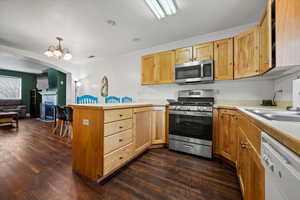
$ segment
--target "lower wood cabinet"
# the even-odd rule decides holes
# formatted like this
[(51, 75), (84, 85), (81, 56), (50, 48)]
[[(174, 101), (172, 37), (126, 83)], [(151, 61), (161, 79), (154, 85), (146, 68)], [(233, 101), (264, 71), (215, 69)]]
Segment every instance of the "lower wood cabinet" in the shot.
[(219, 114), (219, 119), (220, 127), (219, 131), (220, 151), (222, 156), (235, 163), (236, 163), (237, 155), (237, 145), (236, 122), (236, 114), (234, 110), (224, 109), (220, 109)]
[(134, 151), (135, 153), (139, 153), (141, 152), (150, 146), (151, 142), (151, 136), (152, 116), (152, 108), (150, 107), (146, 107), (144, 108), (135, 108), (133, 112), (133, 124), (134, 122), (133, 128), (134, 136), (133, 134), (134, 142)]
[(152, 121), (151, 140), (151, 144), (162, 144), (166, 143), (167, 127), (167, 108), (165, 107), (154, 107), (152, 111)]
[(264, 200), (264, 168), (261, 163), (260, 146), (260, 130), (249, 120), (243, 114), (236, 110), (230, 109), (214, 109), (214, 153), (220, 155), (228, 160), (234, 162), (237, 169), (237, 172), (239, 179), (244, 200)]
[(164, 144), (166, 140), (167, 116), (167, 106), (150, 106), (131, 108), (132, 107), (116, 108), (104, 109), (100, 106), (87, 106), (73, 105), (73, 130), (72, 153), (72, 167), (74, 171), (95, 181), (99, 181), (127, 163), (130, 160), (147, 149), (152, 144)]

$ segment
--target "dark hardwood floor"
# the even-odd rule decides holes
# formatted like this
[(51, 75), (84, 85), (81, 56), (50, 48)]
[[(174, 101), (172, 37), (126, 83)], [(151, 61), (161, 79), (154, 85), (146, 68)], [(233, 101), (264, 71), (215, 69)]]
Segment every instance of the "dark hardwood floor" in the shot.
[(88, 199), (92, 200), (103, 199), (129, 200), (140, 199), (156, 199), (160, 200), (165, 199), (191, 200), (195, 199), (204, 200), (234, 200), (241, 199), (241, 194), (237, 178), (233, 169), (217, 161), (211, 161), (192, 156), (174, 152), (164, 149), (153, 149), (148, 151), (101, 184), (91, 182), (77, 175), (72, 173), (71, 164), (71, 151), (70, 147), (51, 135), (50, 130), (51, 124), (33, 120), (21, 120), (19, 130), (11, 129), (7, 127), (0, 127), (0, 200), (84, 200)]

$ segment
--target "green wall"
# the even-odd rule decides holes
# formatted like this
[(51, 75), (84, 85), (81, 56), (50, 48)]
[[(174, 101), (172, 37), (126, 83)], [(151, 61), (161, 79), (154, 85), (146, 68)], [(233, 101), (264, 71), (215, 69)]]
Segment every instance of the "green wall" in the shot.
[(22, 104), (26, 105), (27, 107), (27, 112), (29, 112), (30, 104), (30, 91), (35, 88), (36, 88), (37, 79), (37, 75), (35, 74), (20, 72), (13, 71), (7, 70), (1, 70), (0, 68), (0, 75), (9, 76), (18, 77), (22, 78)]
[(54, 91), (55, 89), (57, 90), (58, 100), (57, 104), (61, 106), (67, 105), (66, 104), (66, 74), (51, 68), (48, 69), (43, 72), (47, 72), (48, 73), (49, 89), (49, 90), (53, 89)]

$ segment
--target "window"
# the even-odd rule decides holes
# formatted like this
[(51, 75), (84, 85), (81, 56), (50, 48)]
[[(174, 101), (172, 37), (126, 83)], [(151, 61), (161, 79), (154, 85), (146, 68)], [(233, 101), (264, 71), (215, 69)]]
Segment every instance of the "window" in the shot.
[(21, 93), (22, 83), (22, 79), (17, 77), (1, 76), (0, 77), (0, 99), (21, 99)]

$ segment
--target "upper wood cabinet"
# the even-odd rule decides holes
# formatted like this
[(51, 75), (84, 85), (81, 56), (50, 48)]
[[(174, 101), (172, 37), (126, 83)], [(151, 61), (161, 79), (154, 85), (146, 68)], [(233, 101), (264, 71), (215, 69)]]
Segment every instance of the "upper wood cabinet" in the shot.
[(227, 39), (216, 41), (214, 43), (214, 60), (215, 80), (233, 80), (233, 38), (229, 38)]
[(193, 47), (193, 60), (196, 61), (200, 61), (209, 59), (213, 59), (214, 54), (213, 56), (214, 45), (213, 42), (209, 42), (209, 43), (200, 44)]
[(167, 126), (166, 119), (166, 107), (154, 107), (152, 113), (152, 138), (152, 144), (162, 144), (166, 143)]
[(174, 73), (175, 55), (175, 51), (165, 51), (167, 52), (163, 52), (155, 54), (144, 56), (142, 58), (142, 85), (153, 84), (174, 83)]
[(133, 125), (134, 153), (136, 154), (141, 152), (151, 145), (151, 138), (152, 118), (152, 108), (150, 107), (145, 107), (141, 108), (135, 108), (133, 112)]
[(299, 54), (300, 48), (300, 23), (299, 25), (300, 17), (300, 11), (299, 13), (300, 5), (300, 0), (276, 0), (273, 5), (273, 9), (275, 9), (276, 21), (276, 66), (291, 66), (300, 65), (300, 58)]
[(188, 47), (186, 48), (182, 48), (176, 49), (176, 58), (175, 60), (176, 64), (182, 64), (184, 63), (193, 61), (193, 49), (192, 47)]
[(219, 131), (220, 151), (222, 156), (235, 163), (236, 163), (237, 157), (237, 146), (238, 140), (237, 142), (236, 127), (236, 114), (234, 110), (224, 109), (220, 109), (219, 112), (219, 127), (220, 127)]
[(263, 73), (267, 71), (273, 67), (272, 58), (272, 24), (271, 13), (272, 15), (271, 6), (271, 0), (267, 2), (269, 3), (268, 4), (267, 7), (261, 20), (260, 27), (260, 73)]
[(142, 84), (154, 84), (156, 83), (158, 79), (157, 74), (157, 63), (156, 65), (157, 59), (155, 54), (151, 55), (143, 56), (142, 59)]
[(173, 83), (175, 82), (174, 78), (174, 74), (175, 56), (175, 51), (167, 51), (165, 52), (160, 53), (156, 56), (158, 56), (158, 78), (158, 82), (161, 83)]
[(235, 60), (234, 73), (234, 78), (242, 78), (254, 76), (259, 74), (259, 63), (260, 65), (259, 58), (259, 26), (256, 26), (246, 31), (235, 37), (234, 38), (234, 56)]

